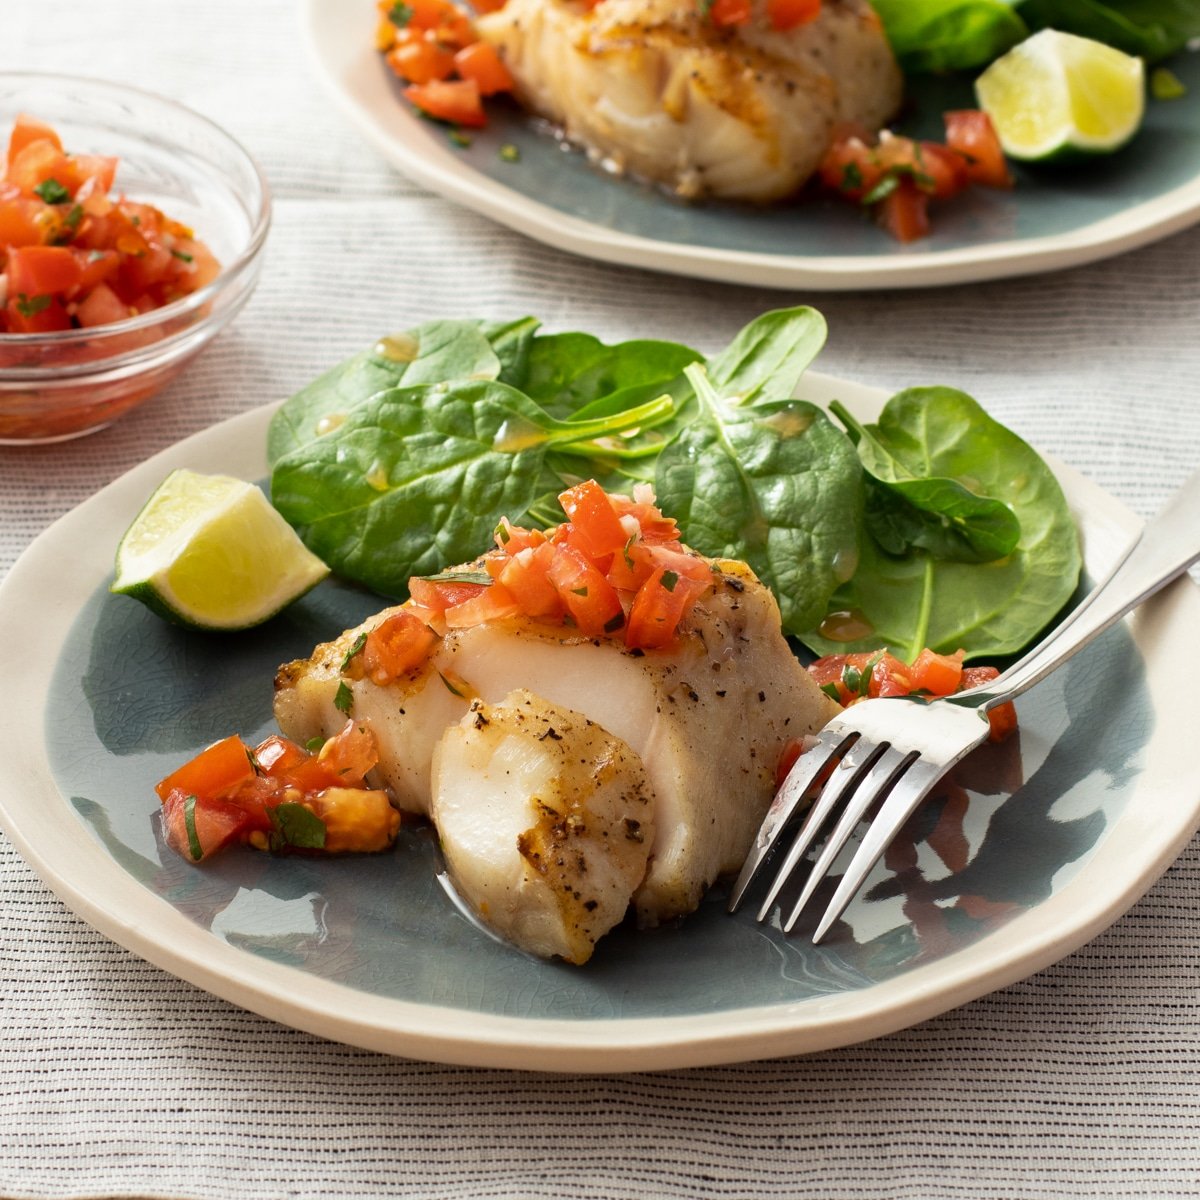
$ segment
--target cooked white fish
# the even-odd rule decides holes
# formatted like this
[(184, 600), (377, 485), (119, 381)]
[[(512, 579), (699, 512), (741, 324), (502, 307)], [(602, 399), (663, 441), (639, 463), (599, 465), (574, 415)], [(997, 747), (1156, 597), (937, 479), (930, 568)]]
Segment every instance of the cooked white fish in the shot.
[(503, 9), (478, 19), (479, 34), (497, 47), (516, 82), (517, 98), (610, 168), (666, 184), (681, 196), (769, 202), (793, 194), (816, 169), (839, 122), (852, 122), (876, 131), (896, 113), (902, 97), (902, 77), (876, 14), (865, 0), (825, 0), (817, 19), (784, 33), (773, 29), (766, 16), (766, 0), (754, 0), (754, 15), (742, 26), (716, 28), (695, 0), (605, 0), (591, 9), (579, 0), (508, 0)]
[(787, 742), (818, 730), (838, 710), (791, 654), (781, 634), (778, 607), (772, 595), (742, 563), (714, 562), (713, 589), (696, 603), (673, 646), (660, 650), (631, 650), (618, 640), (584, 638), (569, 629), (519, 617), (448, 632), (423, 668), (384, 686), (342, 672), (344, 660), (361, 635), (396, 610), (388, 610), (315, 650), (311, 658), (284, 665), (276, 678), (276, 717), (285, 734), (300, 741), (337, 731), (346, 719), (334, 703), (340, 684), (349, 689), (354, 717), (373, 728), (380, 754), (378, 774), (402, 808), (429, 815), (433, 807), (431, 765), (436, 747), (448, 727), (460, 722), (475, 699), (497, 705), (517, 687), (586, 719), (629, 746), (642, 762), (653, 796), (653, 836), (645, 874), (630, 891), (640, 924), (652, 925), (692, 911), (715, 879), (740, 867), (773, 794), (775, 767)]
[(432, 765), (432, 819), (438, 831), (450, 877), (460, 895), (491, 929), (529, 952), (581, 964), (589, 959), (597, 940), (625, 917), (631, 895), (645, 875), (653, 837), (652, 795), (642, 764), (629, 747), (577, 713), (551, 704), (524, 690), (516, 690), (497, 705), (475, 700), (463, 720), (446, 731), (436, 748)]

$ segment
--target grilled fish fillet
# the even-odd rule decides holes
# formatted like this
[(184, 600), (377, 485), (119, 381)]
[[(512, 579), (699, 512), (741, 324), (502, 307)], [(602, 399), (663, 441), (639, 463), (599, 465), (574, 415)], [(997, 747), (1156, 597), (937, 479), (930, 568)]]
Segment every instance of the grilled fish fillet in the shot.
[(450, 877), (458, 892), (494, 931), (531, 953), (581, 964), (590, 958), (597, 940), (625, 917), (631, 895), (645, 875), (653, 839), (652, 794), (641, 762), (628, 746), (578, 714), (518, 688), (497, 705), (475, 700), (465, 718), (445, 732), (433, 755), (431, 816), (439, 835)]
[(902, 77), (876, 14), (865, 0), (825, 0), (816, 20), (786, 32), (774, 31), (766, 16), (766, 0), (755, 0), (752, 18), (741, 26), (716, 28), (696, 0), (606, 0), (590, 9), (580, 0), (508, 0), (503, 9), (478, 19), (478, 32), (497, 48), (515, 79), (517, 98), (610, 168), (664, 184), (684, 198), (711, 197), (762, 202), (783, 198), (796, 191), (818, 167), (837, 123), (852, 122), (876, 131), (896, 113), (902, 97)]
[(342, 663), (360, 635), (396, 610), (391, 608), (315, 650), (311, 658), (283, 665), (276, 678), (275, 714), (284, 734), (301, 741), (337, 732), (346, 719), (334, 700), (341, 683), (351, 690), (353, 716), (370, 724), (380, 751), (378, 774), (402, 809), (435, 817), (431, 763), (447, 728), (462, 721), (476, 699), (495, 706), (518, 688), (590, 722), (629, 747), (641, 762), (651, 791), (653, 835), (645, 872), (630, 891), (640, 924), (651, 925), (693, 911), (716, 878), (740, 866), (773, 795), (775, 767), (787, 742), (818, 730), (838, 710), (791, 654), (782, 636), (775, 598), (742, 563), (715, 562), (713, 590), (697, 601), (672, 648), (630, 651), (619, 640), (585, 638), (565, 628), (519, 617), (448, 632), (424, 666), (385, 687), (343, 674)]

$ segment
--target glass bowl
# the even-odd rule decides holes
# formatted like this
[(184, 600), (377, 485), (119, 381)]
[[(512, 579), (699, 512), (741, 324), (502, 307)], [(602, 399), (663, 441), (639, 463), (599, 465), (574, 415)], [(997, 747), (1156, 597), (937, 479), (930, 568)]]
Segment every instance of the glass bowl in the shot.
[(124, 85), (45, 73), (0, 72), (0, 141), (7, 145), (7, 135), (18, 113), (26, 113), (56, 127), (68, 152), (117, 156), (121, 160), (111, 194), (154, 205), (171, 218), (193, 228), (222, 264), (221, 274), (208, 286), (154, 311), (108, 325), (50, 333), (0, 334), (0, 444), (52, 443), (96, 431), (154, 396), (242, 309), (257, 283), (271, 212), (270, 191), (261, 170), (239, 143), (212, 122), (173, 101)]

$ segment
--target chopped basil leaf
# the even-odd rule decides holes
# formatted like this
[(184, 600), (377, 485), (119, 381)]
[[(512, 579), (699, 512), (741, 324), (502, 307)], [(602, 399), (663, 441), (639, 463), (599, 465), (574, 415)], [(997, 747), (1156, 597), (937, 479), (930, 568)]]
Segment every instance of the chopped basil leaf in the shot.
[(170, 253), (176, 258), (188, 263), (194, 262), (194, 256), (178, 250), (176, 249), (171, 249)]
[(842, 682), (848, 691), (855, 694), (860, 693), (860, 689), (862, 682), (862, 672), (857, 668), (851, 665), (847, 665), (843, 668), (842, 677)]
[(851, 161), (844, 166), (840, 185), (843, 191), (852, 191), (861, 188), (863, 184), (862, 172), (858, 164)]
[(323, 821), (302, 804), (286, 802), (267, 810), (276, 836), (273, 840), (275, 847), (285, 846), (307, 849), (323, 849), (326, 842), (326, 827)]
[(840, 703), (840, 692), (836, 683), (830, 682), (820, 685), (820, 690), (831, 698)]
[(499, 148), (498, 155), (502, 161), (511, 162), (516, 162), (520, 160), (520, 153), (519, 148), (515, 145), (510, 143), (506, 143)]
[(352, 661), (364, 648), (367, 638), (367, 632), (360, 632), (344, 657), (340, 666), (340, 671), (345, 672)]
[(70, 193), (66, 187), (56, 180), (51, 178), (46, 180), (34, 188), (35, 193), (43, 199), (47, 204), (57, 204), (62, 203), (70, 199)]
[(463, 693), (449, 680), (445, 674), (438, 672), (439, 677), (447, 689), (454, 695), (461, 698), (465, 698)]
[(900, 183), (900, 174), (893, 171), (885, 175), (874, 188), (872, 188), (863, 198), (861, 203), (865, 206), (870, 206), (883, 200), (898, 188)]
[(414, 14), (412, 7), (402, 0), (392, 5), (388, 13), (388, 19), (398, 28), (405, 28), (410, 22)]
[(320, 736), (315, 736), (305, 741), (305, 748), (309, 753), (316, 754), (321, 750), (325, 743), (326, 739)]
[(673, 571), (665, 571), (661, 578), (661, 585), (669, 592), (673, 592), (679, 580), (679, 574)]
[(43, 311), (51, 305), (52, 297), (47, 294), (37, 295), (30, 297), (22, 293), (18, 296), (16, 307), (19, 314), (26, 317), (31, 317)]
[(461, 148), (469, 148), (472, 144), (472, 138), (457, 127), (453, 127), (449, 130), (447, 135), (452, 144)]
[(80, 204), (74, 204), (65, 216), (63, 220), (64, 225), (71, 230), (77, 229), (85, 212)]
[(623, 612), (615, 615), (605, 625), (603, 630), (607, 633), (612, 633), (616, 632), (622, 628), (625, 620)]
[(353, 694), (351, 690), (344, 682), (340, 682), (334, 697), (334, 703), (335, 707), (345, 714), (350, 715), (353, 703)]
[(502, 545), (506, 545), (511, 539), (511, 535), (503, 521), (498, 523), (494, 531), (494, 536)]
[(197, 801), (196, 795), (192, 794), (187, 796), (184, 803), (184, 820), (188, 841), (189, 853), (194, 861), (198, 861), (203, 858), (203, 850), (197, 834), (195, 822), (195, 808)]
[(468, 583), (489, 586), (493, 583), (492, 577), (482, 570), (459, 570), (451, 569), (429, 576), (416, 576), (424, 582), (437, 583)]
[(588, 588), (586, 586), (576, 589), (571, 589), (572, 594), (586, 598), (588, 595)]

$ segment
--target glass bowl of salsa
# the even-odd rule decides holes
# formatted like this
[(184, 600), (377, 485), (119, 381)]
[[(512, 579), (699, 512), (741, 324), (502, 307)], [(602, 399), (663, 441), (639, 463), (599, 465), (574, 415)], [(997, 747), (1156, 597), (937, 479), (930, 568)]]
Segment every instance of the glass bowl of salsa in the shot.
[(270, 191), (261, 169), (241, 145), (212, 121), (172, 101), (125, 85), (43, 73), (5, 72), (0, 74), (0, 348), (0, 444), (47, 443), (95, 432), (160, 392), (241, 310), (256, 286), (271, 215)]

